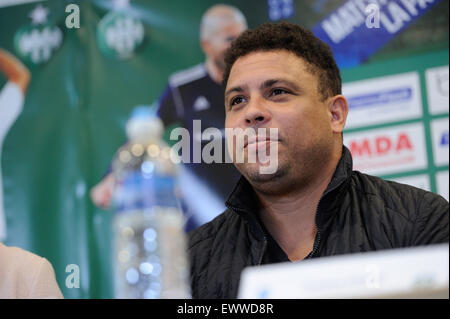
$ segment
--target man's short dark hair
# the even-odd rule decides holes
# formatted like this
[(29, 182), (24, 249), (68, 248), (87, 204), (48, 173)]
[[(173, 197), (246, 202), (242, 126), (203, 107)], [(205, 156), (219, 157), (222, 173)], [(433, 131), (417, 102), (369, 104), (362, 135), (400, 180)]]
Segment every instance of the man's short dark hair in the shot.
[(339, 70), (333, 57), (333, 54), (329, 46), (316, 37), (312, 32), (295, 24), (287, 22), (279, 23), (267, 23), (263, 24), (257, 28), (243, 32), (237, 39), (232, 42), (231, 46), (227, 51), (225, 55), (225, 67), (222, 85), (226, 87), (231, 68), (238, 58), (254, 52), (282, 50), (286, 50), (304, 59), (307, 63), (308, 71), (317, 76), (319, 81), (318, 89), (322, 96), (323, 100), (331, 96), (341, 94), (341, 89), (342, 83)]

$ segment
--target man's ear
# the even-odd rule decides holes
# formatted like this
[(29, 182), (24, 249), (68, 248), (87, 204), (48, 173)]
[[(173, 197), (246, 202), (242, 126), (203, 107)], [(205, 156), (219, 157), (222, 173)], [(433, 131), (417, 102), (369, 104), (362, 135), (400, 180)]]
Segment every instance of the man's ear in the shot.
[(331, 116), (331, 123), (332, 129), (334, 133), (341, 133), (344, 129), (345, 124), (348, 113), (348, 102), (343, 95), (337, 95), (330, 98), (328, 105), (328, 110)]

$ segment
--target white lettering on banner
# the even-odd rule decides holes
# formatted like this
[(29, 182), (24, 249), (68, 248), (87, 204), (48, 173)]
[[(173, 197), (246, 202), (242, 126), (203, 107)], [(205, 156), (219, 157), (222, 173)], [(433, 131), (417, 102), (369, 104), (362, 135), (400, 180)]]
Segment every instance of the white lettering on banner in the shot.
[(426, 146), (424, 132), (424, 128), (422, 123), (415, 123), (413, 124), (403, 125), (379, 129), (356, 132), (357, 133), (344, 134), (344, 143), (351, 151), (353, 158), (353, 165), (354, 169), (365, 173), (377, 175), (382, 175), (412, 170), (423, 169), (427, 167)]
[(428, 175), (426, 174), (422, 174), (420, 175), (416, 175), (404, 177), (394, 178), (396, 179), (389, 179), (391, 180), (400, 183), (409, 185), (429, 191), (431, 191), (430, 184), (430, 180)]
[(347, 99), (349, 103), (349, 111), (346, 123), (346, 128), (354, 128), (417, 118), (422, 117), (422, 107), (419, 75), (416, 71), (400, 74), (380, 77), (359, 81), (344, 83), (342, 89), (343, 94)]
[[(402, 9), (399, 5), (394, 2), (388, 4), (389, 17), (383, 12), (381, 13), (380, 18), (381, 22), (385, 28), (388, 32), (394, 34), (400, 30), (403, 27), (404, 23), (410, 21), (411, 19), (407, 12)], [(389, 16), (393, 19), (391, 22)]]
[(449, 118), (444, 118), (440, 119), (436, 119), (431, 122), (431, 130), (433, 150), (434, 162), (436, 166), (447, 165), (449, 164)]
[(427, 69), (425, 72), (428, 102), (428, 106), (430, 114), (434, 114), (449, 113), (449, 66), (447, 65), (445, 66), (438, 67)]
[[(418, 9), (424, 10), (428, 8), (430, 4), (434, 3), (434, 0), (409, 0), (393, 1), (381, 0), (377, 1), (361, 0), (352, 0), (347, 2), (340, 7), (332, 14), (321, 23), (322, 28), (334, 43), (339, 43), (350, 35), (354, 30), (362, 25), (365, 21), (366, 16), (372, 14), (374, 6), (378, 6), (378, 13), (382, 25), (389, 33), (393, 34), (399, 31), (407, 22), (411, 21), (413, 17), (417, 16), (419, 13)], [(370, 5), (371, 7), (367, 10)]]
[(448, 201), (449, 201), (449, 171), (441, 171), (436, 174), (436, 178), (437, 192), (442, 196)]
[(334, 13), (327, 19), (322, 22), (322, 27), (330, 38), (334, 43), (338, 43), (350, 34), (354, 29), (358, 27), (365, 22), (365, 6), (361, 11), (361, 6), (356, 6), (351, 0), (339, 8), (336, 13)]

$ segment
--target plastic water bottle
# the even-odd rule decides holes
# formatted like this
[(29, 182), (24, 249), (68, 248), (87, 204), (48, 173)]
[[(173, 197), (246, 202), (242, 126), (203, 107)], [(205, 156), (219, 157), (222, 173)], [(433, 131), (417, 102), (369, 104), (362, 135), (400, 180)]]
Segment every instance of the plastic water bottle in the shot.
[(115, 212), (113, 220), (115, 281), (115, 298), (182, 298), (190, 298), (189, 274), (186, 239), (184, 230), (185, 218), (180, 207), (177, 195), (177, 167), (170, 158), (170, 148), (162, 141), (163, 125), (160, 119), (151, 113), (149, 108), (140, 108), (135, 110), (127, 123), (126, 129), (129, 142), (119, 150), (113, 163), (113, 173), (116, 180), (113, 195), (113, 205)]

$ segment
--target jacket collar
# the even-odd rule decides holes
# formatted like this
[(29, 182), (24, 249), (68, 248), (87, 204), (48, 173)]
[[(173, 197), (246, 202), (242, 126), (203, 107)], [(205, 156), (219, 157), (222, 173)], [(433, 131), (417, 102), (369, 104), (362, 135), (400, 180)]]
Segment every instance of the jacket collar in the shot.
[[(352, 174), (352, 159), (350, 151), (343, 145), (342, 154), (332, 178), (329, 184), (323, 194), (318, 207), (316, 218), (317, 228), (322, 229), (326, 227), (328, 223), (336, 208), (340, 202), (341, 196), (344, 192)], [(233, 210), (237, 213), (258, 230), (262, 230), (257, 212), (259, 206), (259, 202), (255, 193), (249, 182), (242, 176), (225, 203), (228, 208)]]

